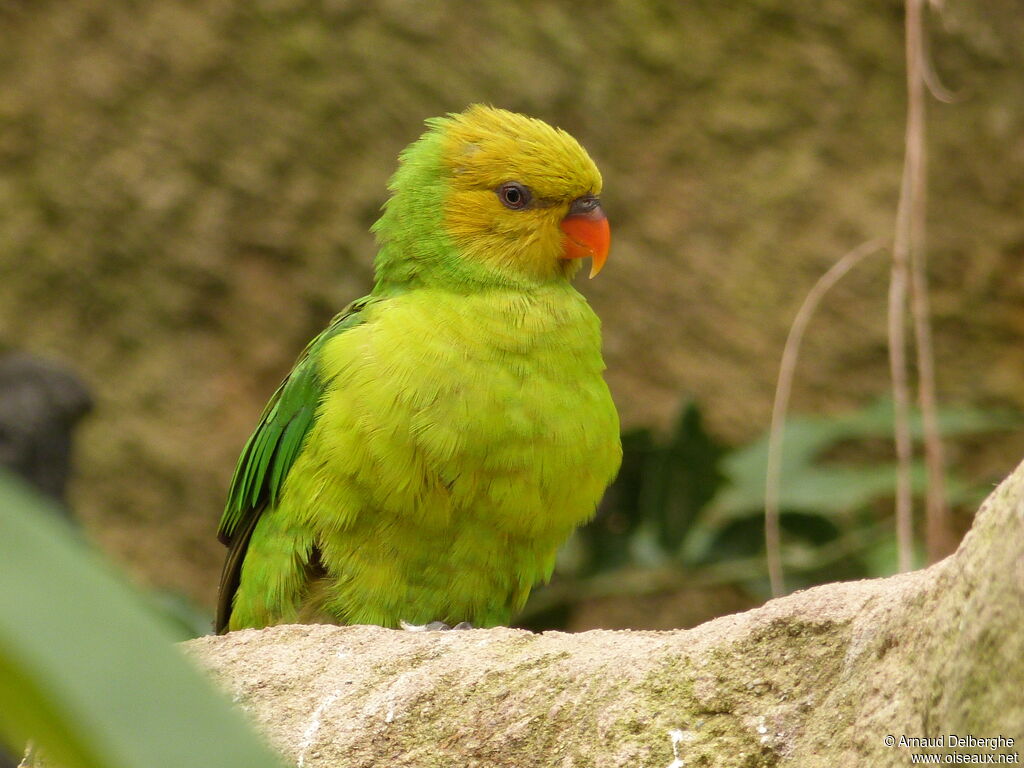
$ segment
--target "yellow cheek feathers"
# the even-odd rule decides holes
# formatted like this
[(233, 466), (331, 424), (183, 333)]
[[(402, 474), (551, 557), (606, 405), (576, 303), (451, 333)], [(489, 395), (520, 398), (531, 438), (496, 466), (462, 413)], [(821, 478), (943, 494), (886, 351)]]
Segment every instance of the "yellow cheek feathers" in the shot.
[(586, 213), (572, 213), (562, 220), (560, 227), (565, 236), (563, 240), (563, 259), (588, 258), (592, 258), (590, 276), (592, 278), (600, 272), (606, 262), (610, 243), (610, 229), (607, 217), (599, 206)]

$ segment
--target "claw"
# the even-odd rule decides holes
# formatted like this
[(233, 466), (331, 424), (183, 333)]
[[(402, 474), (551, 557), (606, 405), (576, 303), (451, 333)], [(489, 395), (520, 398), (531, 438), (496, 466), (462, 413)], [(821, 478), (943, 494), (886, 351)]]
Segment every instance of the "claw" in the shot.
[(436, 621), (430, 622), (424, 625), (415, 625), (404, 621), (400, 621), (400, 625), (403, 630), (410, 631), (442, 631), (459, 630), (474, 629), (473, 625), (469, 622), (463, 621), (453, 627), (442, 621)]

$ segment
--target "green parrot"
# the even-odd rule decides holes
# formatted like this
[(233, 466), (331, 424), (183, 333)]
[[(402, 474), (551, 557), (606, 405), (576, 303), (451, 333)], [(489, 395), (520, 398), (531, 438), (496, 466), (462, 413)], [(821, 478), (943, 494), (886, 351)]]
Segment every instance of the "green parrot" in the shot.
[(229, 548), (221, 580), (216, 631), (288, 623), (493, 626), (507, 623), (521, 609), (534, 585), (550, 578), (558, 548), (576, 527), (590, 518), (621, 463), (620, 422), (603, 375), (599, 320), (571, 282), (585, 256), (592, 259), (591, 277), (604, 265), (610, 241), (608, 221), (600, 205), (601, 175), (584, 149), (569, 134), (531, 117), (476, 104), (462, 113), (427, 121), (427, 133), (402, 152), (382, 215), (373, 227), (379, 245), (373, 292), (349, 305), (308, 345), (265, 409), (237, 464), (217, 535)]

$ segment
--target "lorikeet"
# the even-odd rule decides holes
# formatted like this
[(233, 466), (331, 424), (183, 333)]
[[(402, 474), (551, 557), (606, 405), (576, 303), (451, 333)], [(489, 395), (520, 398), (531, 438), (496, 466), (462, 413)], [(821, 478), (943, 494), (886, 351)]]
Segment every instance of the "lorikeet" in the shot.
[(480, 628), (505, 623), (523, 606), (533, 585), (550, 577), (557, 550), (576, 526), (589, 519), (621, 461), (618, 416), (604, 381), (599, 320), (570, 282), (584, 257), (592, 258), (592, 277), (605, 263), (610, 231), (598, 197), (603, 182), (595, 164), (574, 138), (542, 121), (478, 104), (459, 114), (427, 121), (428, 131), (402, 153), (382, 215), (373, 228), (379, 243), (372, 293), (348, 305), (308, 346), (272, 397), (238, 461), (218, 534), (229, 550), (221, 579), (217, 631), (295, 622), (384, 625), (468, 622)]

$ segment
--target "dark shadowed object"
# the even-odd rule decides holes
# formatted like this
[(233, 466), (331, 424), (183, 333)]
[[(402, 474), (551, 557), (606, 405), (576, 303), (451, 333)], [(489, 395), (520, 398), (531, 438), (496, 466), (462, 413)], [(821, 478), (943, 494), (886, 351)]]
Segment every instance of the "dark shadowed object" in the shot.
[(20, 353), (10, 353), (0, 357), (0, 464), (14, 471), (50, 497), (63, 502), (71, 465), (72, 434), (75, 424), (92, 408), (92, 398), (82, 381), (65, 367), (55, 362)]

